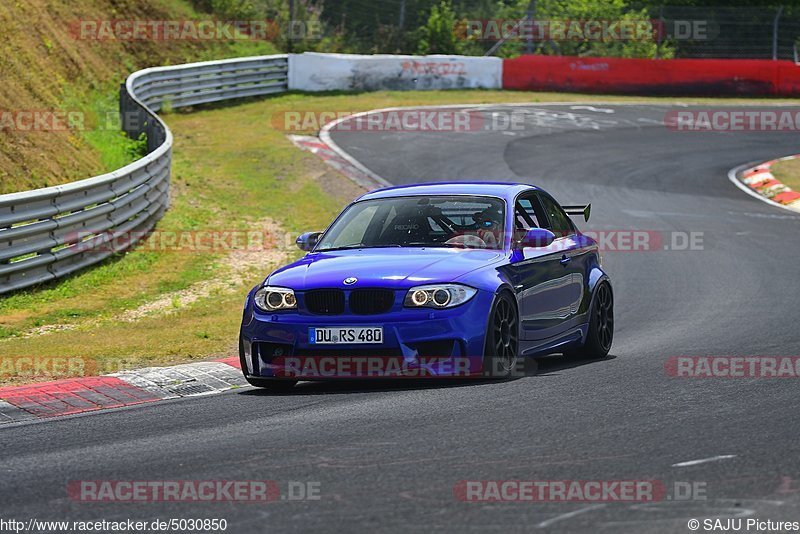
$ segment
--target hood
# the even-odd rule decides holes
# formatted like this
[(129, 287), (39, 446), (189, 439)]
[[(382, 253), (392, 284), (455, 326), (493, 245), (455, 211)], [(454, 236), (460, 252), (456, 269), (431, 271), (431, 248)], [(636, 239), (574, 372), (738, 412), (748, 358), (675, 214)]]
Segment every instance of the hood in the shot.
[[(491, 265), (505, 258), (503, 251), (491, 250), (471, 250), (440, 248), (382, 248), (380, 249), (348, 250), (314, 253), (273, 273), (267, 280), (268, 285), (290, 288), (299, 291), (321, 288), (373, 287), (396, 289), (407, 289), (414, 286), (430, 283), (451, 282), (477, 269)], [(351, 286), (344, 286), (344, 279), (354, 277), (359, 280)]]

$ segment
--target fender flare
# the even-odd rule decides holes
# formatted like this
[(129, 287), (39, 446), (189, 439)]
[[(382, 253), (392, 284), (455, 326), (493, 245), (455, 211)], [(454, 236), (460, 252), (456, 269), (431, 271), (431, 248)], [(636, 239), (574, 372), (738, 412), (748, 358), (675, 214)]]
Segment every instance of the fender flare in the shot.
[[(484, 331), (484, 343), (490, 327), (491, 317), (491, 313), (500, 294), (507, 291), (511, 296), (517, 311), (518, 320), (519, 336), (521, 333), (522, 323), (520, 319), (519, 310), (519, 303), (512, 285), (508, 282), (504, 281), (496, 289), (493, 296), (489, 314), (487, 314)], [(485, 351), (485, 345), (484, 347), (484, 353)]]
[(593, 268), (589, 276), (589, 290), (591, 294), (589, 305), (589, 310), (591, 310), (595, 300), (597, 292), (597, 288), (603, 283), (606, 283), (611, 291), (612, 299), (614, 298), (614, 289), (609, 276), (599, 268)]

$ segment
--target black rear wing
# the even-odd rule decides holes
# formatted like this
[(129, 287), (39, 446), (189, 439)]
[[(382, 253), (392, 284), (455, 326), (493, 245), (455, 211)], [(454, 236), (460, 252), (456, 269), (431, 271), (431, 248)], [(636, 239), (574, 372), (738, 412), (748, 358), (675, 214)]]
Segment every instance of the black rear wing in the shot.
[(571, 216), (583, 216), (585, 221), (588, 222), (590, 218), (591, 212), (591, 204), (586, 205), (562, 206), (562, 207), (567, 214)]

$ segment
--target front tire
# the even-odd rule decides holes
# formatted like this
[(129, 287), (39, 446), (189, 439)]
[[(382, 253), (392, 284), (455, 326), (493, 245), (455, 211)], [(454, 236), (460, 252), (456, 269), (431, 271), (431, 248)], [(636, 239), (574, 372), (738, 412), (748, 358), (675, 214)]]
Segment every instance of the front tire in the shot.
[(590, 311), (590, 319), (586, 342), (580, 349), (565, 354), (569, 357), (595, 360), (607, 357), (613, 344), (614, 328), (614, 307), (613, 294), (608, 283), (603, 282), (598, 288)]
[(497, 297), (491, 311), (484, 352), (483, 365), (484, 376), (490, 378), (508, 378), (517, 364), (518, 354), (519, 328), (519, 318), (516, 305), (512, 296), (507, 292), (502, 292)]

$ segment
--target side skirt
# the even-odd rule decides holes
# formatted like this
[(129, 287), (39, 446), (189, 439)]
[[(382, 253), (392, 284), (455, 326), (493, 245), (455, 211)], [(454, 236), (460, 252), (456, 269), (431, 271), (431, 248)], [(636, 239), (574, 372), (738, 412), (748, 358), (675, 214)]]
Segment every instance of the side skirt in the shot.
[(523, 357), (531, 357), (544, 356), (553, 353), (557, 353), (569, 348), (582, 344), (588, 333), (588, 322), (559, 335), (545, 340), (527, 341), (520, 340), (520, 355)]

